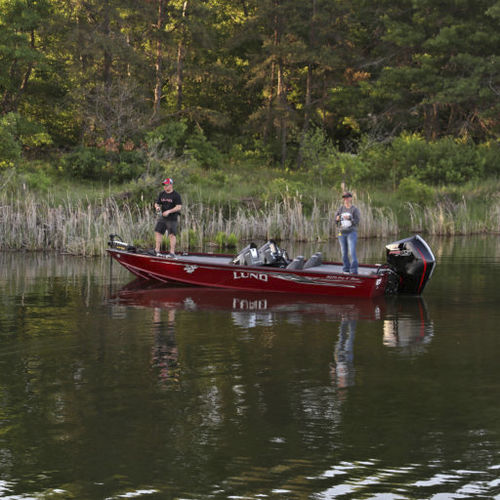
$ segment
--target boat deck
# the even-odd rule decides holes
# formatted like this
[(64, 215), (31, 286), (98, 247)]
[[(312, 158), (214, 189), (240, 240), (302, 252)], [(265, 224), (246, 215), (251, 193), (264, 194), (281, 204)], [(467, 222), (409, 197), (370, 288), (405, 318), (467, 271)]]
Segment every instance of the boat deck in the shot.
[[(178, 254), (175, 258), (175, 260), (180, 260), (184, 262), (191, 262), (201, 264), (211, 265), (211, 264), (228, 266), (236, 268), (241, 267), (232, 263), (232, 257), (215, 255), (202, 255)], [(293, 271), (304, 271), (309, 273), (328, 274), (343, 274), (343, 268), (342, 264), (332, 263), (328, 262), (320, 265)], [(360, 265), (358, 269), (358, 274), (366, 276), (372, 275), (376, 273), (379, 266), (377, 265)], [(285, 270), (287, 268), (274, 268), (270, 266), (253, 266), (257, 269), (263, 269), (267, 270), (274, 269), (281, 269)], [(166, 254), (159, 257), (170, 260), (173, 259)]]

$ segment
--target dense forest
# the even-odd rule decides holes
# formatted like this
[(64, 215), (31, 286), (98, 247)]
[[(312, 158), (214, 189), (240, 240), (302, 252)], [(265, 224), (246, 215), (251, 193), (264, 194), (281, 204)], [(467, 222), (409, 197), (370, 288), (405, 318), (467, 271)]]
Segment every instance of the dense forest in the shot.
[(465, 234), (500, 231), (500, 0), (491, 0), (142, 0), (0, 0), (0, 203), (2, 207), (0, 248), (53, 249), (74, 253), (102, 253), (107, 233), (114, 230), (130, 241), (151, 244), (151, 199), (163, 176), (174, 177), (183, 197), (181, 244), (188, 247), (216, 240), (262, 238), (325, 240), (334, 234), (329, 217), (344, 186), (354, 191), (363, 212), (362, 236), (377, 236), (410, 230), (435, 234)]
[(94, 164), (100, 152), (119, 153), (122, 167), (154, 152), (160, 146), (173, 154), (190, 149), (207, 167), (216, 167), (221, 154), (258, 150), (270, 164), (295, 169), (308, 168), (325, 146), (347, 153), (356, 153), (364, 141), (386, 145), (396, 138), (411, 137), (429, 143), (446, 139), (477, 145), (498, 143), (500, 131), (500, 2), (496, 0), (374, 0), (11, 0), (0, 0), (0, 168), (15, 164), (22, 157), (35, 158), (48, 152), (65, 153), (68, 157), (62, 165), (74, 174), (91, 177), (98, 174), (84, 161), (90, 153)]

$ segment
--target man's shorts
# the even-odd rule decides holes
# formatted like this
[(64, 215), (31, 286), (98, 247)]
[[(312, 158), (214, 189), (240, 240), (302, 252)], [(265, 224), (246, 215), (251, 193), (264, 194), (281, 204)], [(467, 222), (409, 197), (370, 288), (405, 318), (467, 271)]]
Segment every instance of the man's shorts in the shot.
[(158, 219), (158, 220), (155, 227), (155, 232), (157, 232), (163, 235), (164, 233), (168, 231), (168, 234), (175, 235), (177, 234), (177, 230), (178, 222), (177, 220), (169, 220), (162, 217)]

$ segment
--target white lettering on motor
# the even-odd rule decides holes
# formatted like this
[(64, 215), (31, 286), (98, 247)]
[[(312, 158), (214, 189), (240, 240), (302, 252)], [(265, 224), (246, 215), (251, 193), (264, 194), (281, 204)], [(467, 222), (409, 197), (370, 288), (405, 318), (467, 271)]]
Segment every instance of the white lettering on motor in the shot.
[(241, 271), (233, 271), (233, 277), (235, 280), (238, 279), (253, 279), (265, 282), (268, 282), (269, 275), (262, 273), (247, 272)]

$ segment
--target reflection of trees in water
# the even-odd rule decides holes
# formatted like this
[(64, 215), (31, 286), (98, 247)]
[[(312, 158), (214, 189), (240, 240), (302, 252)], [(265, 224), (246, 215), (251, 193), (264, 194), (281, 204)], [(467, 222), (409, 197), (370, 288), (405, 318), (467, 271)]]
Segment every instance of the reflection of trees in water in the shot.
[(176, 312), (174, 308), (167, 311), (168, 317), (166, 322), (162, 321), (162, 310), (159, 308), (154, 308), (153, 313), (153, 330), (154, 342), (152, 350), (152, 365), (157, 371), (160, 382), (164, 385), (173, 383), (176, 384), (179, 382), (180, 369), (179, 360), (179, 353), (175, 335), (175, 318)]
[(10, 296), (30, 294), (50, 294), (62, 299), (73, 299), (84, 302), (87, 307), (95, 301), (105, 300), (110, 295), (107, 287), (111, 286), (113, 280), (119, 281), (130, 276), (129, 272), (121, 266), (115, 264), (110, 268), (110, 258), (102, 258), (90, 259), (77, 256), (35, 252), (36, 253), (0, 252), (0, 294), (4, 296)]

